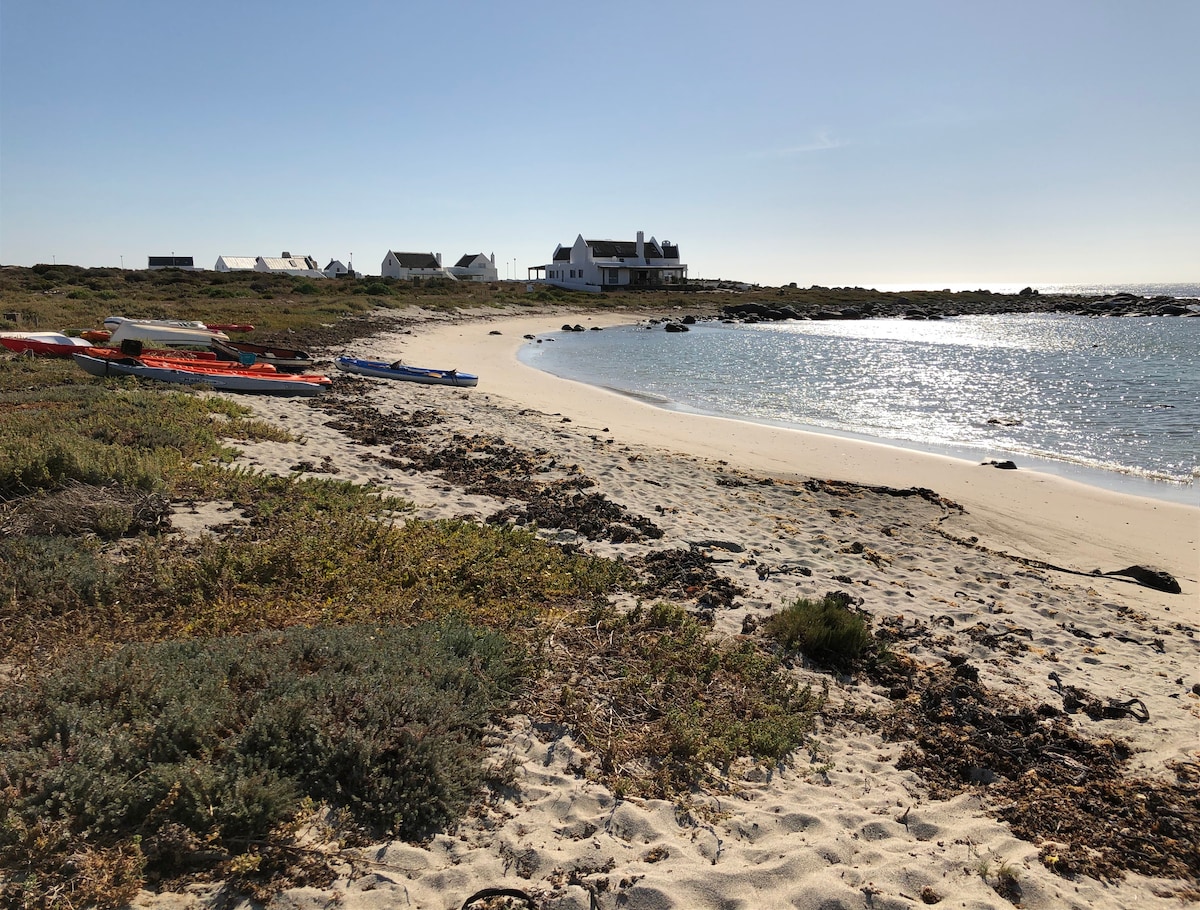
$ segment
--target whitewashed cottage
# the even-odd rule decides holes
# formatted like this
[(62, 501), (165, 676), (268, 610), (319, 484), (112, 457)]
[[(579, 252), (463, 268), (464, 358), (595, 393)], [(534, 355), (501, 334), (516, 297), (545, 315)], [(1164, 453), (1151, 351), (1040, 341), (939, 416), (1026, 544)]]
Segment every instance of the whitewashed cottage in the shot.
[(587, 240), (580, 234), (571, 246), (558, 245), (549, 264), (533, 267), (536, 276), (551, 284), (565, 288), (598, 292), (608, 288), (644, 288), (663, 287), (683, 283), (687, 276), (687, 266), (681, 262), (678, 246), (666, 241), (659, 243), (653, 236), (647, 241), (639, 230), (634, 241)]
[(381, 271), (382, 277), (402, 279), (441, 277), (450, 277), (449, 273), (442, 267), (442, 258), (440, 253), (426, 253), (398, 252), (389, 250), (382, 262)]
[(448, 270), (451, 275), (459, 280), (463, 280), (483, 282), (493, 282), (498, 281), (498, 272), (494, 252), (489, 257), (481, 253), (475, 254), (465, 254), (452, 266)]

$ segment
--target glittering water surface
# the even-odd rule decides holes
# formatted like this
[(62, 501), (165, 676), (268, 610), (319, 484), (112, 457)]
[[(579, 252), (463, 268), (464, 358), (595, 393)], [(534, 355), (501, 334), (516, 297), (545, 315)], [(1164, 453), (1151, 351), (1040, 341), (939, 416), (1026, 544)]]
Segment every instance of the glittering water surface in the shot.
[(547, 372), (645, 398), (673, 409), (868, 436), (920, 448), (946, 447), (982, 457), (1033, 456), (1117, 474), (1155, 479), (1186, 494), (1195, 489), (1200, 400), (1200, 318), (1089, 318), (1043, 314), (957, 317), (934, 321), (886, 320), (823, 321), (744, 325), (704, 322), (684, 334), (633, 325), (586, 333), (555, 333), (553, 342), (526, 345), (521, 359)]

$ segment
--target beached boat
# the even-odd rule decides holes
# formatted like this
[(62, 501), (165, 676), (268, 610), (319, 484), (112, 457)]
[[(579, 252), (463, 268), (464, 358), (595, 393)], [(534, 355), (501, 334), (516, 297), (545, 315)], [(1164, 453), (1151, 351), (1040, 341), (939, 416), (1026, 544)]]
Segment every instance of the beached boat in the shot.
[(383, 378), (421, 383), (462, 387), (475, 387), (479, 381), (477, 376), (452, 369), (433, 369), (406, 365), (398, 361), (392, 363), (342, 356), (335, 361), (338, 368), (348, 372)]
[(67, 357), (90, 346), (90, 342), (85, 339), (59, 333), (41, 332), (10, 332), (0, 334), (0, 345), (16, 353), (27, 353), (40, 356)]
[(103, 324), (111, 332), (124, 322), (136, 322), (149, 325), (189, 328), (199, 328), (213, 331), (242, 333), (253, 331), (255, 327), (251, 324), (237, 323), (208, 323), (201, 321), (155, 319), (141, 319), (119, 316), (109, 316), (103, 320)]
[(227, 339), (216, 339), (210, 343), (211, 349), (221, 358), (239, 363), (262, 362), (270, 363), (280, 370), (287, 372), (301, 372), (313, 366), (313, 360), (309, 353), (302, 350), (258, 344), (244, 341), (235, 341)]
[(328, 377), (313, 374), (301, 376), (261, 370), (240, 369), (234, 365), (220, 366), (215, 361), (200, 361), (191, 365), (179, 360), (131, 357), (118, 353), (114, 356), (94, 356), (88, 353), (74, 354), (74, 361), (89, 374), (100, 377), (128, 376), (186, 385), (202, 385), (218, 391), (251, 392), (265, 394), (313, 396), (331, 384)]
[(132, 321), (119, 322), (106, 341), (110, 346), (119, 347), (123, 340), (136, 340), (145, 343), (167, 347), (179, 347), (186, 346), (209, 347), (214, 340), (228, 341), (228, 336), (221, 332), (215, 332), (206, 328), (165, 325)]

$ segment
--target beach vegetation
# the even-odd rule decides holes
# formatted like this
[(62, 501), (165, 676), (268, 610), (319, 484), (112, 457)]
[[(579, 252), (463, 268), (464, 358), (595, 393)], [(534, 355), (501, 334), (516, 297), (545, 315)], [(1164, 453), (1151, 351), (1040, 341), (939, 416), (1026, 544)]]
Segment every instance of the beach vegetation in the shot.
[[(68, 361), (0, 357), (0, 652), (5, 655), (0, 690), (0, 887), (5, 905), (58, 907), (123, 905), (141, 885), (162, 886), (197, 873), (225, 877), (242, 890), (296, 881), (298, 819), (322, 815), (342, 840), (387, 831), (411, 838), (451, 826), (482, 788), (502, 780), (482, 762), (482, 730), (514, 710), (561, 722), (595, 757), (583, 772), (625, 794), (684, 800), (698, 789), (728, 788), (736, 768), (776, 766), (807, 742), (822, 696), (797, 683), (758, 639), (715, 637), (710, 625), (673, 603), (658, 600), (624, 613), (609, 602), (641, 592), (634, 566), (547, 543), (530, 530), (475, 521), (416, 521), (409, 504), (371, 487), (309, 476), (303, 463), (282, 477), (234, 466), (238, 443), (291, 438), (225, 397), (86, 376)], [(350, 280), (313, 283), (317, 294), (296, 294), (291, 279), (257, 274), (123, 272), (62, 267), (0, 271), (0, 285), (21, 326), (88, 327), (110, 314), (255, 323), (275, 335), (315, 345), (371, 332), (372, 299), (354, 288), (378, 283), (390, 311), (536, 303), (513, 287)], [(228, 517), (198, 535), (174, 534), (174, 519), (207, 504)], [(603, 308), (630, 304), (563, 292), (553, 300)], [(310, 882), (329, 872), (324, 860), (306, 867)]]
[[(45, 897), (77, 878), (76, 846), (108, 851), (108, 893), (93, 900), (100, 907), (131, 895), (117, 884), (178, 873), (180, 844), (191, 846), (189, 862), (248, 871), (245, 845), (264, 843), (312, 799), (326, 800), (344, 810), (364, 831), (415, 840), (450, 823), (465, 809), (484, 782), (482, 739), (486, 726), (512, 695), (522, 668), (516, 652), (502, 636), (449, 618), (441, 622), (399, 626), (298, 627), (254, 635), (130, 645), (110, 653), (82, 654), (0, 702), (0, 763), (6, 779), (0, 798), (0, 852), (11, 883), (3, 888), (8, 904), (32, 877)], [(59, 849), (45, 848), (47, 825)]]
[(845, 671), (851, 669), (873, 647), (874, 641), (870, 631), (867, 616), (853, 608), (847, 595), (841, 592), (830, 592), (819, 600), (801, 598), (771, 616), (763, 625), (765, 633), (779, 644), (783, 649), (802, 653), (816, 663)]

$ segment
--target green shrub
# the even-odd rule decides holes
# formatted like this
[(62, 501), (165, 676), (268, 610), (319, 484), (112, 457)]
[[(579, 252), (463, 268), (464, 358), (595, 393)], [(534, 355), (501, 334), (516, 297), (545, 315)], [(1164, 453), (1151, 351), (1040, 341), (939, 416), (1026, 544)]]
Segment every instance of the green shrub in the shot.
[(519, 679), (519, 656), (502, 637), (451, 620), (412, 628), (383, 627), (299, 628), (250, 636), (124, 647), (110, 656), (83, 656), (36, 679), (0, 703), (0, 767), (6, 769), (6, 788), (0, 791), (0, 861), (21, 880), (42, 870), (28, 868), (27, 832), (45, 818), (63, 820), (70, 833), (64, 852), (140, 835), (143, 850), (168, 864), (170, 851), (155, 847), (157, 841), (179, 841), (179, 825), (225, 856), (246, 839), (265, 840), (300, 808), (304, 797), (343, 808), (356, 822), (375, 833), (415, 840), (454, 821), (465, 809), (484, 780), (482, 735), (486, 724), (513, 693)]
[(866, 619), (850, 607), (849, 597), (842, 592), (832, 592), (819, 601), (800, 599), (769, 618), (764, 625), (765, 632), (787, 650), (801, 652), (819, 663), (847, 670), (864, 655), (873, 642)]
[[(115, 599), (119, 592), (118, 575), (111, 563), (103, 558), (96, 543), (82, 539), (47, 536), (20, 535), (0, 539), (0, 586), (6, 593), (6, 598), (25, 603), (23, 614), (44, 617)], [(13, 615), (6, 618), (10, 622), (17, 622), (20, 617)]]

